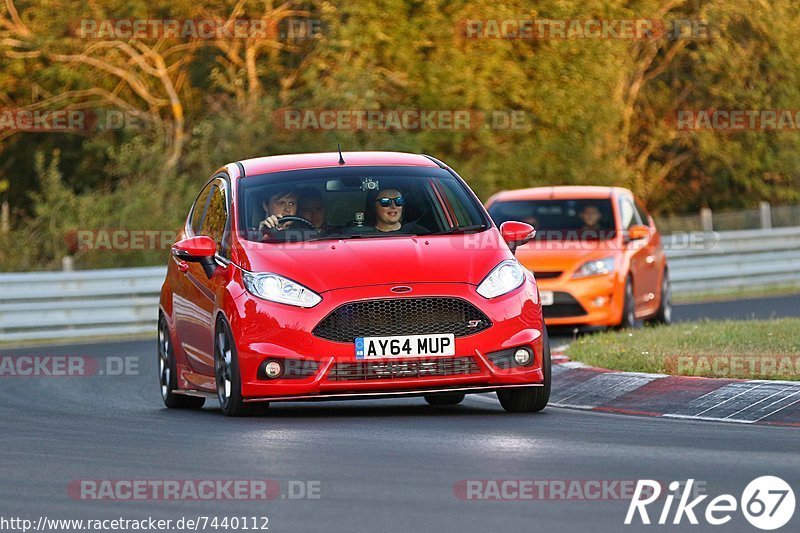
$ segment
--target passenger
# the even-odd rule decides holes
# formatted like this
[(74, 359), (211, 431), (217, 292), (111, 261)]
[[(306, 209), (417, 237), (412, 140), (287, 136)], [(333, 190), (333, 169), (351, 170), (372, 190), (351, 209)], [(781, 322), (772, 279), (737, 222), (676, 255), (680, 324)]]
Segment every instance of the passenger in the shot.
[(396, 232), (407, 228), (402, 225), (403, 213), (403, 209), (407, 200), (398, 189), (385, 189), (378, 192), (372, 201), (372, 207), (374, 215), (374, 230), (378, 232)]
[(309, 187), (304, 187), (297, 191), (298, 204), (297, 215), (311, 222), (320, 233), (330, 233), (333, 228), (325, 222), (326, 214), (326, 208), (324, 204), (322, 194), (319, 190)]
[(259, 223), (259, 231), (264, 231), (268, 229), (284, 230), (292, 223), (279, 224), (279, 219), (285, 216), (295, 216), (297, 212), (298, 200), (297, 188), (291, 186), (286, 186), (271, 194), (268, 200), (261, 203), (265, 211), (265, 219)]

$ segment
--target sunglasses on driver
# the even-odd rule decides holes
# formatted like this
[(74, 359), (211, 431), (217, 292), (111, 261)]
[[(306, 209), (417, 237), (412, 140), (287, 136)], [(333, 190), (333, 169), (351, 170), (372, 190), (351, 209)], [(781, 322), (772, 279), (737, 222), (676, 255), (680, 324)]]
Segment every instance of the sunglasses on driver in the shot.
[(402, 196), (400, 196), (395, 198), (391, 198), (385, 197), (377, 199), (376, 202), (382, 207), (386, 208), (391, 207), (392, 203), (397, 207), (401, 207), (405, 205), (406, 199)]

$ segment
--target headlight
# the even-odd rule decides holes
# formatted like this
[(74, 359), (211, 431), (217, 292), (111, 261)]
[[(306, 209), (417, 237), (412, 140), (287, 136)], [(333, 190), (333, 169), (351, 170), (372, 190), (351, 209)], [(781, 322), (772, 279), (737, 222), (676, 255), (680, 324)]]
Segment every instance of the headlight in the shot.
[(284, 277), (269, 273), (261, 273), (255, 274), (243, 271), (243, 280), (246, 288), (251, 294), (270, 301), (307, 308), (313, 307), (319, 303), (322, 299), (318, 294), (299, 284)]
[(580, 268), (574, 273), (573, 278), (581, 278), (591, 276), (608, 274), (614, 271), (614, 257), (608, 257), (606, 258), (598, 259), (589, 261), (580, 266)]
[(478, 286), (477, 293), (486, 298), (493, 298), (507, 293), (519, 287), (523, 282), (525, 278), (524, 271), (520, 264), (515, 260), (505, 260), (495, 267)]

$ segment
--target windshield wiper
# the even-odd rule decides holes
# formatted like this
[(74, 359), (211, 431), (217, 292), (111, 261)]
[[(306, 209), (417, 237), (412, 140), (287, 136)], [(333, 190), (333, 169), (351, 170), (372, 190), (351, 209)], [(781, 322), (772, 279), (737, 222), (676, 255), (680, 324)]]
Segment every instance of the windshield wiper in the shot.
[(395, 232), (379, 232), (375, 233), (363, 233), (341, 234), (332, 234), (323, 236), (319, 238), (313, 239), (314, 241), (327, 240), (338, 240), (361, 239), (396, 237), (412, 237), (417, 235), (413, 233)]
[(489, 227), (485, 224), (476, 224), (474, 225), (460, 226), (456, 226), (444, 231), (440, 232), (431, 233), (430, 235), (450, 235), (461, 234), (473, 231), (483, 230)]

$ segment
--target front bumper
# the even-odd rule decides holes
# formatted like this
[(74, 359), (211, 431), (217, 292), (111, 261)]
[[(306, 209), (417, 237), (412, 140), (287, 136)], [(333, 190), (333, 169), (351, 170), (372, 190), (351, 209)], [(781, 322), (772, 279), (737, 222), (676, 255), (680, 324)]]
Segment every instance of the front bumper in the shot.
[[(360, 287), (329, 291), (323, 294), (323, 301), (312, 309), (302, 309), (261, 300), (246, 293), (235, 300), (236, 309), (230, 318), (237, 346), (243, 398), (247, 401), (328, 399), (422, 394), (433, 392), (462, 390), (469, 392), (488, 391), (506, 387), (542, 385), (544, 379), (542, 368), (542, 311), (535, 298), (536, 285), (529, 279), (523, 286), (509, 294), (488, 301), (477, 294), (474, 286), (465, 284), (415, 284), (406, 298), (435, 297), (458, 298), (468, 301), (480, 309), (492, 322), (491, 328), (455, 339), (455, 359), (471, 359), (468, 372), (429, 372), (444, 362), (442, 357), (386, 359), (364, 361), (355, 358), (354, 342), (336, 342), (313, 336), (312, 331), (320, 321), (339, 306), (351, 302), (392, 297), (391, 285)], [(313, 369), (308, 377), (299, 377), (269, 379), (260, 371), (267, 360), (287, 361), (293, 364), (305, 362)], [(534, 352), (532, 365), (504, 367), (494, 364), (486, 355), (496, 351), (525, 346)], [(342, 379), (337, 366), (355, 365), (375, 365), (378, 370), (363, 378)]]
[(550, 306), (544, 306), (543, 311), (546, 324), (552, 326), (578, 325), (585, 326), (612, 326), (618, 324), (621, 318), (624, 295), (624, 280), (621, 285), (615, 274), (595, 276), (579, 279), (573, 279), (565, 272), (560, 278), (538, 280), (539, 290), (554, 292), (554, 304)]

